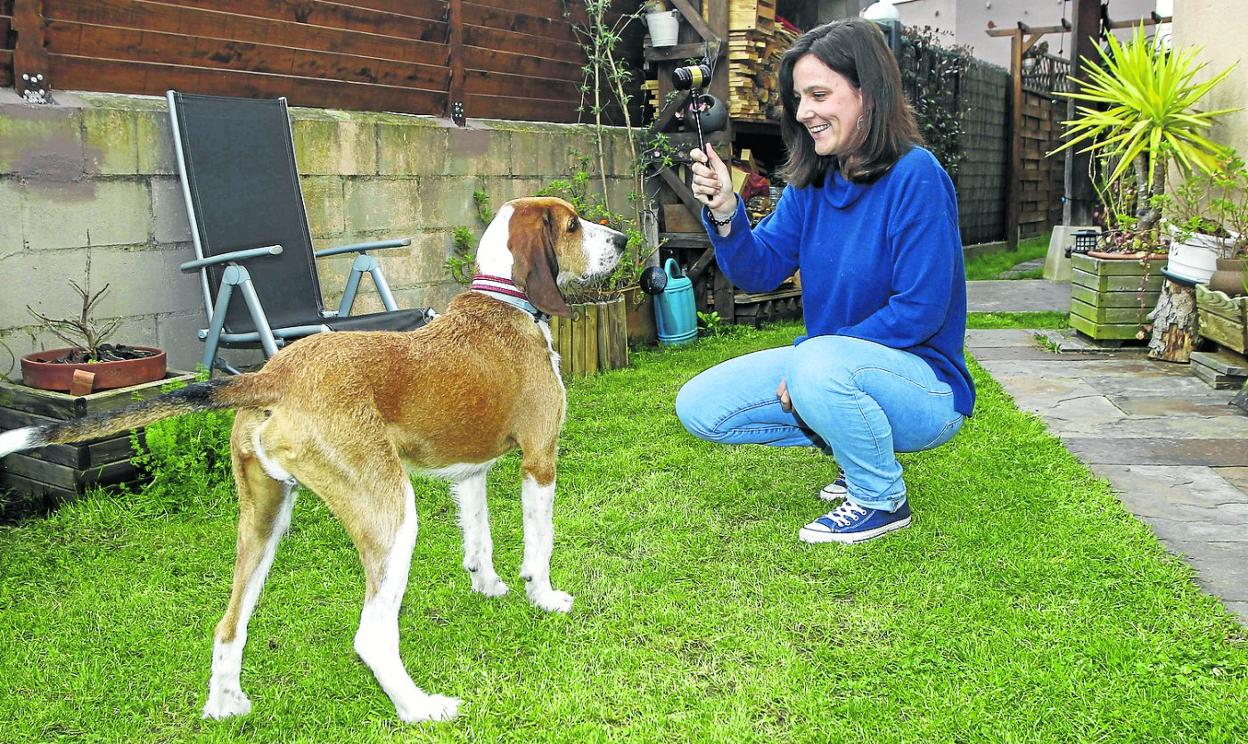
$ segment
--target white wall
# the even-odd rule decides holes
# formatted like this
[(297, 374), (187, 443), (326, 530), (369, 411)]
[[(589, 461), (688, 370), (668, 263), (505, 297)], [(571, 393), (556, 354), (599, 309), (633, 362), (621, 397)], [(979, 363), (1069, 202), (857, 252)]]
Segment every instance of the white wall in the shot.
[(1203, 103), (1205, 109), (1238, 108), (1242, 109), (1223, 118), (1223, 123), (1212, 129), (1211, 136), (1215, 141), (1235, 147), (1242, 155), (1248, 156), (1248, 111), (1243, 110), (1248, 104), (1248, 63), (1244, 59), (1245, 40), (1248, 36), (1248, 4), (1243, 0), (1173, 0), (1174, 10), (1172, 41), (1176, 48), (1202, 47), (1197, 59), (1209, 64), (1201, 74), (1201, 79), (1205, 79), (1233, 64), (1235, 68), (1229, 76), (1207, 96)]
[[(1009, 37), (989, 37), (986, 32), (990, 21), (998, 28), (1013, 28), (1019, 21), (1033, 27), (1059, 26), (1063, 17), (1072, 20), (1073, 0), (894, 0), (904, 26), (927, 26), (954, 33), (954, 43), (972, 46), (977, 58), (1008, 68), (1010, 53)], [(1133, 20), (1147, 16), (1158, 7), (1158, 0), (1110, 0), (1110, 20)], [(1049, 53), (1068, 56), (1071, 46), (1069, 34), (1050, 34), (1041, 39), (1049, 44)], [(1174, 0), (1182, 5), (1185, 0)]]

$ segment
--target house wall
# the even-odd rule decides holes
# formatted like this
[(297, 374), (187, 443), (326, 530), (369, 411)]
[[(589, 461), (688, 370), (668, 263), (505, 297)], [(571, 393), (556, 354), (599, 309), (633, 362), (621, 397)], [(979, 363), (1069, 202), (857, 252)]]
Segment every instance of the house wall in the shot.
[(1203, 109), (1239, 108), (1236, 112), (1227, 115), (1211, 131), (1211, 138), (1219, 143), (1235, 147), (1241, 155), (1248, 156), (1248, 89), (1248, 63), (1243, 59), (1244, 39), (1248, 37), (1248, 15), (1243, 12), (1243, 0), (1174, 0), (1175, 9), (1172, 33), (1172, 41), (1176, 48), (1202, 47), (1196, 61), (1208, 63), (1198, 79), (1205, 80), (1234, 63), (1235, 68), (1221, 84), (1212, 90), (1202, 102)]
[[(1007, 68), (1010, 64), (1010, 39), (1006, 37), (990, 37), (985, 33), (990, 22), (999, 28), (1012, 28), (1019, 22), (1035, 27), (1059, 26), (1065, 13), (1071, 13), (1072, 3), (1068, 0), (988, 0), (973, 2), (962, 0), (893, 0), (903, 26), (928, 26), (953, 33), (955, 44), (972, 46), (976, 58)], [(1170, 0), (1112, 0), (1109, 9), (1110, 20), (1124, 21), (1142, 18), (1168, 4)], [(1048, 44), (1050, 53), (1068, 57), (1071, 48), (1070, 33), (1045, 35), (1041, 41)], [(1121, 39), (1129, 31), (1117, 31)]]
[[(178, 272), (179, 263), (195, 258), (176, 169), (164, 98), (105, 94), (59, 94), (55, 105), (21, 103), (11, 91), (0, 91), (0, 344), (0, 374), (21, 375), (4, 347), (14, 356), (65, 345), (37, 327), (26, 306), (53, 317), (76, 317), (81, 306), (67, 279), (95, 289), (111, 285), (95, 317), (124, 319), (115, 341), (166, 348), (173, 368), (193, 370), (203, 351), (195, 332), (207, 325), (198, 277)], [(376, 253), (400, 306), (442, 308), (460, 288), (447, 275), (443, 262), (453, 252), (452, 229), (461, 225), (482, 233), (472, 194), (484, 189), (496, 208), (509, 198), (530, 195), (554, 178), (565, 178), (577, 168), (579, 156), (595, 152), (590, 126), (478, 120), (461, 129), (446, 120), (422, 116), (291, 108), (297, 160), (314, 244), (317, 249), (372, 239), (411, 236), (411, 247)], [(610, 206), (626, 212), (631, 161), (624, 129), (609, 129)], [(323, 258), (318, 264), (327, 307), (336, 307), (352, 257)], [(356, 304), (356, 313), (382, 309), (367, 279)], [(243, 364), (262, 359), (256, 351), (227, 355)]]

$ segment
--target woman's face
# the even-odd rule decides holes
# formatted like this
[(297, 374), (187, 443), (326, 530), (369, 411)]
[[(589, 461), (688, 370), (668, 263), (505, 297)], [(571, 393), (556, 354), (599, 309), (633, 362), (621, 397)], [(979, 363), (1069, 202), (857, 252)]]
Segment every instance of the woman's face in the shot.
[(797, 100), (796, 119), (813, 139), (816, 153), (821, 156), (844, 154), (853, 138), (856, 124), (863, 113), (863, 99), (861, 91), (845, 77), (829, 67), (812, 54), (805, 54), (793, 66), (793, 88)]

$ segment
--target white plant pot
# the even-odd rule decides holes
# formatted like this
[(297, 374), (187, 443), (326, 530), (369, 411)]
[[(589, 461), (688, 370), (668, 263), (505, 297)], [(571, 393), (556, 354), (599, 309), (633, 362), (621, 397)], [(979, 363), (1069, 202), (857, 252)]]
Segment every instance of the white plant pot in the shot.
[(1170, 245), (1167, 267), (1169, 273), (1180, 278), (1199, 283), (1207, 283), (1216, 269), (1216, 264), (1219, 253), (1219, 239), (1204, 234), (1196, 234), (1186, 241), (1182, 242), (1175, 241)]
[(676, 44), (679, 30), (680, 18), (678, 11), (674, 10), (660, 13), (651, 13), (644, 15), (653, 47), (668, 47)]

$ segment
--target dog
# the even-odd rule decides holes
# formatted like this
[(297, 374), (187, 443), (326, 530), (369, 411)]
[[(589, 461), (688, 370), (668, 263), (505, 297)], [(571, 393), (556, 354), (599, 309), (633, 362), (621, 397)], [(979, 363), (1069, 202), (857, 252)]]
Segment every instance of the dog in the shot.
[(249, 714), (252, 705), (239, 684), (248, 623), (280, 541), (289, 526), (297, 484), (316, 493), (346, 528), (363, 562), (367, 592), (353, 646), (406, 722), (453, 719), (462, 701), (424, 692), (412, 681), (399, 656), (398, 616), (417, 534), (414, 494), (407, 469), (447, 479), (458, 506), (464, 545), (464, 563), (473, 591), (495, 598), (509, 591), (494, 569), (486, 497), (486, 476), (495, 460), (517, 447), (522, 453), (523, 560), (520, 573), (530, 602), (546, 612), (570, 612), (574, 598), (550, 584), (557, 444), (567, 404), (547, 321), (550, 315), (572, 315), (558, 286), (609, 273), (626, 244), (623, 234), (580, 218), (569, 203), (555, 198), (520, 198), (503, 205), (487, 227), (477, 251), (477, 274), (470, 289), (453, 297), (446, 312), (415, 331), (323, 333), (287, 345), (257, 372), (198, 383), (122, 410), (68, 422), (12, 430), (0, 434), (0, 456), (20, 450), (99, 437), (191, 411), (230, 408), (238, 410), (231, 436), (232, 468), (240, 504), (235, 572), (228, 607), (215, 630), (206, 719)]

